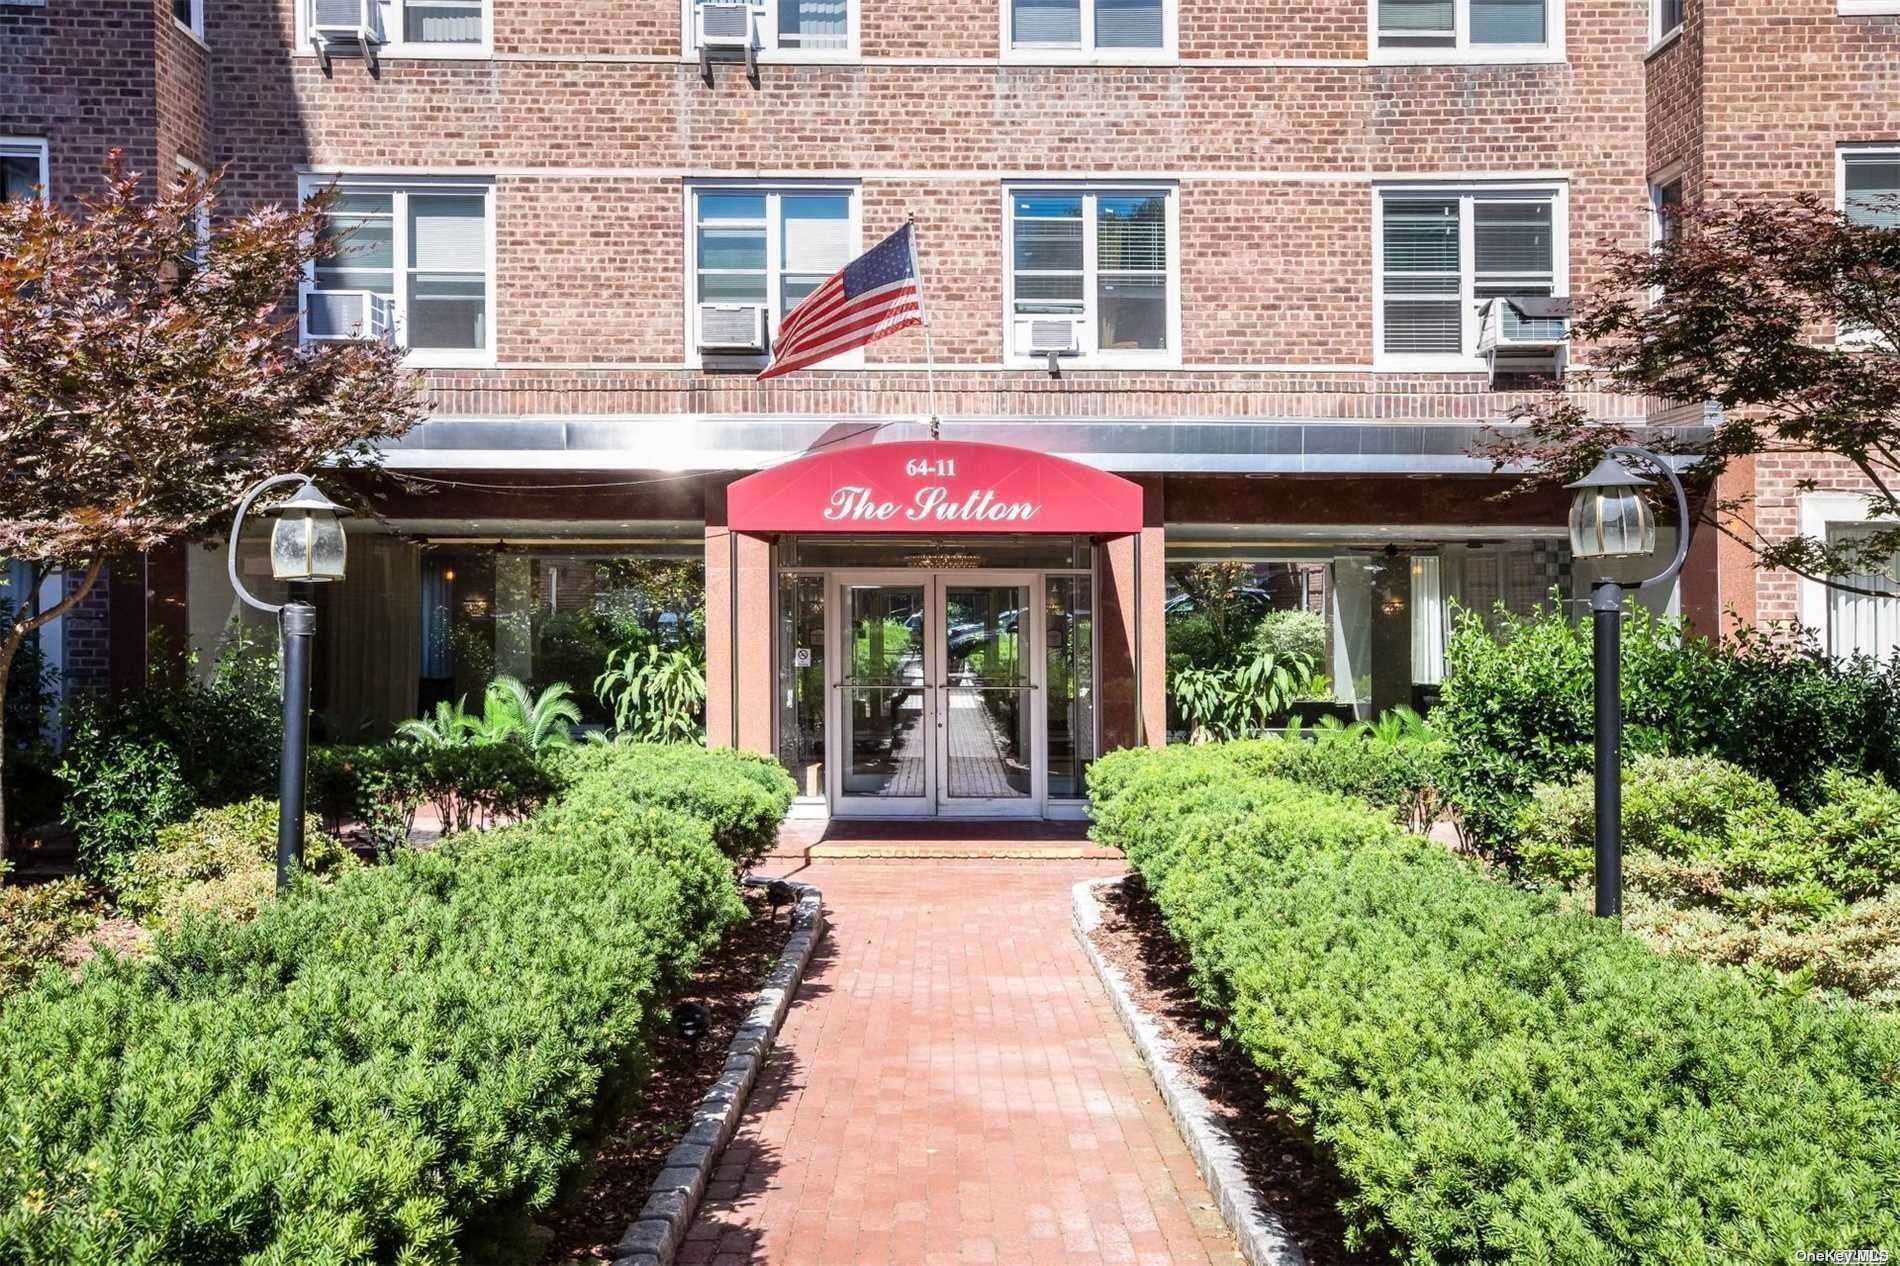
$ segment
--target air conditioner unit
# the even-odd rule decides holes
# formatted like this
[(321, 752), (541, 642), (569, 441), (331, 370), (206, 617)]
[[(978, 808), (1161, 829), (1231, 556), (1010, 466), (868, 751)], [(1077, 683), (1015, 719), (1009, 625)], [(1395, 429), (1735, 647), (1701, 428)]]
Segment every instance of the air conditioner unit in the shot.
[(359, 290), (329, 290), (307, 292), (303, 310), (303, 337), (308, 341), (324, 342), (384, 339), (391, 336), (393, 329), (393, 299), (375, 292)]
[(754, 43), (754, 11), (750, 4), (710, 2), (696, 5), (697, 45), (702, 48), (729, 49), (746, 49)]
[(702, 352), (758, 354), (766, 350), (766, 309), (760, 304), (700, 304), (698, 310), (698, 347)]
[(1570, 301), (1567, 297), (1520, 296), (1484, 300), (1479, 307), (1478, 353), (1488, 361), (1493, 379), (1502, 374), (1537, 374), (1560, 377), (1566, 360)]
[(334, 50), (353, 48), (372, 60), (376, 49), (383, 41), (381, 29), (381, 6), (378, 0), (310, 0), (309, 17), (309, 37), (327, 71), (329, 54)]
[(1014, 324), (1014, 343), (1017, 354), (1023, 356), (1045, 357), (1051, 355), (1075, 355), (1079, 353), (1082, 318), (1069, 316), (1016, 317)]

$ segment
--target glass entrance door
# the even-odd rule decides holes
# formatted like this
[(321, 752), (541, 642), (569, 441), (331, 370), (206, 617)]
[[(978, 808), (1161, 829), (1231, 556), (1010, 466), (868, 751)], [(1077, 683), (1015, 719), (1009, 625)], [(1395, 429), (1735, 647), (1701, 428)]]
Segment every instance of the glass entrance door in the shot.
[(1035, 723), (1036, 613), (1030, 602), (1031, 586), (1027, 579), (940, 576), (936, 617), (942, 668), (938, 693), (938, 808), (942, 814), (1040, 814), (1041, 735)]
[(931, 669), (930, 587), (923, 582), (881, 583), (846, 581), (840, 588), (842, 626), (837, 660), (842, 671), (836, 684), (838, 749), (832, 761), (838, 770), (834, 813), (885, 816), (929, 814), (934, 808), (935, 686), (939, 679)]

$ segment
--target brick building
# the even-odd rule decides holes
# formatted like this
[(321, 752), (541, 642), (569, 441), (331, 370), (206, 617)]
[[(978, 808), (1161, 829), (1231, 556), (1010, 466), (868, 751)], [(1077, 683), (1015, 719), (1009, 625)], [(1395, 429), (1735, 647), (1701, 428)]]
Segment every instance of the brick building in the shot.
[[(353, 254), (309, 279), (302, 314), (313, 339), (392, 330), (427, 383), (432, 417), (386, 456), (407, 483), (366, 482), (378, 514), (355, 523), (350, 580), (324, 596), (321, 701), (333, 734), (375, 732), (498, 671), (585, 684), (588, 640), (621, 618), (666, 641), (694, 617), (644, 596), (654, 576), (688, 568), (704, 607), (711, 740), (778, 753), (817, 812), (1073, 813), (1094, 751), (1164, 737), (1169, 616), (1191, 606), (1182, 572), (1207, 560), (1242, 561), (1259, 607), (1308, 611), (1322, 630), (1326, 703), (1355, 716), (1428, 697), (1439, 676), (1448, 609), (1578, 596), (1592, 576), (1568, 557), (1559, 496), (1491, 499), (1507, 485), (1472, 448), (1564, 353), (1548, 316), (1488, 300), (1563, 297), (1594, 284), (1593, 244), (1647, 241), (1664, 200), (1756, 186), (1832, 188), (1847, 148), (1893, 138), (1895, 19), (1837, 14), (1834, 0), (1789, 0), (1706, 21), (1697, 1), (1429, 0), (1235, 10), (1196, 0), (953, 0), (926, 10), (866, 0), (606, 4), (601, 0), (0, 1), (0, 150), (14, 185), (36, 172), (55, 198), (83, 191), (110, 144), (161, 175), (186, 164), (223, 167), (234, 206), (336, 187)], [(734, 482), (769, 468), (822, 503), (834, 455), (899, 459), (875, 478), (980, 493), (927, 447), (933, 400), (944, 441), (997, 445), (1022, 455), (1002, 476), (1138, 510), (1065, 531), (960, 532), (954, 523), (793, 532), (753, 518)], [(935, 371), (915, 330), (782, 380), (754, 381), (783, 312), (908, 217), (914, 217)], [(135, 678), (154, 629), (213, 653), (238, 618), (219, 556), (193, 546), (114, 566), (109, 606), (120, 675)], [(1680, 591), (1655, 600), (1711, 623), (1724, 604), (1763, 616), (1796, 606), (1779, 577), (1755, 577), (1707, 533)], [(1588, 399), (1604, 418), (1640, 419), (1640, 401)], [(1767, 457), (1749, 477), (1784, 498), (1786, 474)]]

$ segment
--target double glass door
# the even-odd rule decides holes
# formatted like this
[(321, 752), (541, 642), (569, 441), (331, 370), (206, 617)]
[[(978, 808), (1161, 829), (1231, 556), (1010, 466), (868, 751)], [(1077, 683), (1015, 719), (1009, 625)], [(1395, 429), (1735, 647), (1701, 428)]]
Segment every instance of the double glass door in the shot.
[(1042, 693), (1049, 612), (1040, 600), (1040, 577), (1002, 573), (963, 572), (840, 579), (835, 590), (837, 625), (833, 775), (832, 812), (841, 816), (952, 815), (1041, 815), (1048, 792), (1046, 705)]

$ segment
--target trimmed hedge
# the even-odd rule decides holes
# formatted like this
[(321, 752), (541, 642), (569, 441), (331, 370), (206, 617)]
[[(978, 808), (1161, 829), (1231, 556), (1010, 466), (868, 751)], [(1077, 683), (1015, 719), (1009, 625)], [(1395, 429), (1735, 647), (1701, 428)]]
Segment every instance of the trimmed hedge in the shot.
[(560, 754), (560, 770), (570, 783), (565, 794), (542, 817), (554, 829), (585, 825), (614, 815), (630, 804), (688, 809), (709, 824), (716, 845), (742, 869), (751, 865), (776, 842), (778, 829), (796, 794), (796, 785), (778, 762), (769, 757), (726, 748), (706, 749), (693, 744), (591, 743)]
[(551, 763), (551, 753), (533, 751), (520, 742), (501, 741), (435, 746), (399, 742), (383, 745), (317, 747), (311, 751), (307, 775), (310, 801), (334, 832), (353, 819), (364, 824), (371, 843), (386, 850), (406, 845), (417, 809), (426, 802), (434, 807), (445, 835), (527, 818), (561, 792), (562, 779)]
[[(729, 864), (704, 817), (625, 799), (617, 810), (457, 837), (429, 851), (406, 850), (392, 863), (348, 872), (327, 888), (306, 882), (246, 923), (189, 915), (137, 962), (105, 955), (76, 979), (53, 971), (0, 1009), (0, 1260), (78, 1266), (174, 1262), (454, 1262), (463, 1227), (502, 1210), (547, 1208), (580, 1153), (602, 1103), (638, 1080), (649, 1032), (695, 964), (743, 910)], [(671, 800), (699, 808), (692, 791), (674, 789)]]
[(1090, 773), (1097, 839), (1125, 850), (1193, 963), (1198, 990), (1270, 1079), (1272, 1104), (1302, 1122), (1333, 1155), (1354, 1193), (1343, 1205), (1352, 1239), (1414, 1262), (1782, 1261), (1798, 1249), (1900, 1243), (1893, 1182), (1900, 1171), (1900, 1025), (1862, 1007), (1835, 1009), (1754, 988), (1736, 974), (1661, 958), (1608, 922), (1558, 913), (1554, 900), (1495, 882), (1359, 802), (1250, 773), (1253, 752), (1175, 748), (1105, 756)]

